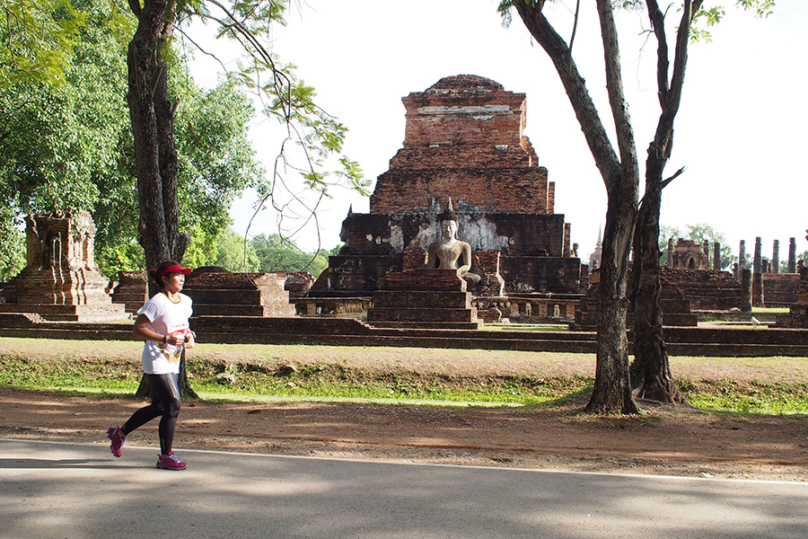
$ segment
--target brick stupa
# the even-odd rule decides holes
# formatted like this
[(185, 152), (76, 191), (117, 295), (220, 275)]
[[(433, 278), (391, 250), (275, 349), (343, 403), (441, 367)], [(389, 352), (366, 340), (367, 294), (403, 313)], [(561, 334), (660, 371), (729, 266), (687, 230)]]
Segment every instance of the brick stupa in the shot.
[(0, 313), (16, 314), (33, 313), (48, 321), (96, 322), (121, 320), (128, 318), (123, 305), (113, 304), (108, 293), (109, 280), (101, 274), (94, 261), (94, 236), (96, 229), (89, 212), (80, 212), (63, 216), (47, 214), (29, 215), (26, 219), (27, 265), (21, 273), (10, 281), (13, 291), (11, 303), (0, 304)]
[(370, 214), (350, 213), (344, 222), (341, 236), (344, 246), (339, 255), (329, 258), (329, 266), (312, 288), (310, 296), (362, 296), (380, 289), (386, 274), (403, 271), (406, 252), (422, 252), (439, 237), (438, 214), (452, 199), (459, 226), (457, 237), (471, 245), (473, 258), (487, 276), (471, 291), (476, 296), (527, 294), (579, 294), (580, 260), (571, 256), (569, 229), (562, 214), (554, 214), (554, 184), (548, 181), (548, 169), (538, 166), (538, 157), (527, 137), (522, 135), (526, 120), (526, 94), (505, 91), (500, 83), (478, 76), (463, 75), (444, 78), (426, 90), (402, 98), (407, 113), (404, 144), (390, 162), (389, 170), (378, 177), (370, 202)]

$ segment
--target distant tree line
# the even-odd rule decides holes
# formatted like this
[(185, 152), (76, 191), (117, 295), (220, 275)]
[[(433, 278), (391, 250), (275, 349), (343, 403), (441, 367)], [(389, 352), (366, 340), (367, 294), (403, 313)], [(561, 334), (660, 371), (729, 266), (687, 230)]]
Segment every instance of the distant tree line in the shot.
[(291, 240), (282, 238), (279, 234), (264, 235), (260, 234), (247, 241), (245, 247), (245, 239), (231, 230), (229, 230), (220, 235), (216, 250), (216, 255), (209, 265), (219, 266), (233, 272), (265, 272), (288, 271), (301, 272), (305, 271), (317, 278), (328, 265), (328, 256), (338, 253), (340, 246), (336, 246), (330, 251), (321, 249), (316, 253), (305, 252)]
[[(698, 223), (693, 225), (685, 225), (686, 232), (676, 227), (660, 226), (659, 247), (661, 252), (660, 265), (664, 265), (667, 261), (667, 247), (669, 239), (673, 239), (675, 245), (679, 239), (691, 240), (702, 245), (708, 242), (711, 247), (717, 241), (721, 246), (721, 268), (716, 269), (730, 270), (739, 259), (737, 255), (732, 254), (732, 246), (728, 245), (724, 234), (703, 223)], [(786, 273), (788, 268), (788, 247), (781, 245), (780, 262), (780, 273)], [(745, 254), (746, 267), (752, 267), (754, 245), (750, 245)], [(796, 256), (808, 266), (808, 250)], [(762, 258), (768, 261), (770, 257), (764, 256)], [(711, 263), (712, 261), (712, 247), (710, 251)]]

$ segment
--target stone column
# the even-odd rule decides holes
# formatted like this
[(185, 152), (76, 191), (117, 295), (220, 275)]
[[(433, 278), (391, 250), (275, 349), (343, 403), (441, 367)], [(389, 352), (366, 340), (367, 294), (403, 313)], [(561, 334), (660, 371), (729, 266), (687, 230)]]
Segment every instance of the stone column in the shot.
[(780, 273), (780, 263), (779, 252), (780, 248), (779, 244), (779, 240), (775, 239), (773, 242), (773, 247), (772, 266), (771, 273)]
[(674, 246), (673, 248), (673, 238), (669, 238), (668, 240), (667, 253), (666, 266), (671, 267), (673, 267), (673, 261), (672, 259)]
[(702, 246), (702, 250), (704, 254), (704, 258), (706, 267), (706, 269), (710, 269), (709, 245), (709, 241), (705, 240), (703, 245)]
[(721, 245), (719, 242), (715, 242), (713, 246), (713, 269), (716, 271), (722, 271), (721, 256)]
[(741, 271), (747, 267), (746, 264), (745, 240), (740, 240), (739, 253), (739, 270)]
[(764, 298), (763, 279), (762, 281), (763, 273), (754, 273), (753, 277), (752, 290), (753, 297), (752, 300), (752, 305), (755, 307), (764, 307)]
[(792, 237), (790, 240), (789, 245), (788, 268), (788, 273), (796, 273), (796, 238)]
[(752, 308), (752, 277), (751, 270), (744, 268), (740, 270), (741, 275), (742, 293), (742, 297), (741, 312), (751, 312)]
[(762, 267), (761, 263), (762, 259), (762, 255), (761, 251), (762, 247), (762, 241), (761, 237), (757, 237), (755, 241), (755, 247), (753, 263), (753, 273), (758, 274), (762, 272)]

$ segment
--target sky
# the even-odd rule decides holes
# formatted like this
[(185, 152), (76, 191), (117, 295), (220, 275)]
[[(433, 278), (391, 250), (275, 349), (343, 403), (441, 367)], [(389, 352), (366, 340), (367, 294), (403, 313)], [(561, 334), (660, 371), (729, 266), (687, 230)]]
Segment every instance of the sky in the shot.
[[(441, 78), (461, 74), (479, 75), (500, 82), (506, 90), (527, 94), (527, 135), (555, 185), (555, 208), (571, 225), (572, 242), (579, 244), (579, 256), (588, 260), (605, 220), (606, 190), (553, 66), (516, 16), (509, 28), (503, 28), (495, 0), (411, 0), (407, 2), (380, 2), (376, 0), (306, 0), (289, 14), (287, 27), (272, 31), (272, 50), (284, 61), (296, 64), (298, 76), (317, 90), (317, 103), (349, 128), (343, 152), (358, 163), (371, 181), (388, 169), (389, 161), (403, 144), (405, 120), (401, 97), (427, 89)], [(774, 15), (762, 20), (730, 7), (722, 24), (711, 29), (713, 42), (691, 46), (681, 109), (676, 119), (674, 150), (665, 175), (685, 166), (685, 172), (664, 190), (661, 224), (686, 231), (687, 225), (707, 224), (723, 235), (736, 256), (741, 239), (751, 254), (757, 236), (762, 238), (763, 256), (771, 258), (774, 239), (780, 241), (780, 260), (787, 260), (789, 238), (796, 237), (798, 254), (808, 249), (808, 175), (803, 161), (808, 143), (808, 61), (808, 1), (779, 0)], [(642, 31), (647, 26), (645, 13), (621, 13), (618, 18), (624, 85), (642, 163), (659, 115), (654, 83), (655, 47)], [(606, 125), (611, 129), (596, 11), (592, 2), (584, 2), (572, 54)], [(352, 206), (353, 212), (368, 213), (368, 199), (339, 188), (319, 207), (320, 245), (328, 250), (339, 243), (340, 224)], [(278, 150), (278, 128), (263, 122), (252, 127), (251, 136), (259, 156), (270, 169)], [(574, 0), (547, 3), (548, 17), (565, 37), (570, 35)], [(249, 193), (233, 207), (234, 230), (243, 235), (252, 214), (255, 194)], [(277, 231), (277, 217), (271, 209), (260, 212), (250, 228), (250, 235)], [(201, 59), (192, 64), (192, 73), (200, 84), (214, 84), (216, 66)], [(304, 250), (316, 250), (319, 236), (312, 225), (294, 238)]]

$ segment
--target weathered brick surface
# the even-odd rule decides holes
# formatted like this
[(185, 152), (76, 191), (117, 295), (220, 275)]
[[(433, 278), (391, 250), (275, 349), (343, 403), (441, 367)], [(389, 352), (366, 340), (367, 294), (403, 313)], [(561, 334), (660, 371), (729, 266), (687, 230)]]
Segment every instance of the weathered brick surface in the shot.
[(547, 170), (538, 166), (538, 158), (530, 142), (522, 133), (526, 120), (525, 109), (525, 94), (505, 91), (499, 83), (479, 77), (462, 75), (443, 79), (423, 92), (412, 93), (403, 99), (406, 111), (405, 139), (402, 147), (390, 162), (390, 170), (379, 177), (370, 205), (371, 213), (389, 214), (429, 211), (434, 200), (444, 204), (451, 196), (458, 206), (487, 211), (533, 213), (547, 213), (549, 209)]
[(53, 321), (78, 321), (85, 322), (123, 319), (127, 316), (123, 306), (112, 303), (108, 290), (110, 280), (102, 275), (94, 261), (94, 236), (96, 229), (89, 212), (77, 212), (59, 216), (48, 214), (34, 214), (26, 217), (27, 266), (8, 283), (12, 291), (6, 296), (7, 303), (0, 304), (0, 312), (11, 313), (36, 313)]
[(400, 291), (449, 291), (466, 292), (467, 287), (466, 281), (459, 277), (456, 270), (446, 269), (422, 269), (403, 272), (395, 272), (385, 275), (382, 281), (382, 289)]
[(382, 289), (374, 292), (373, 307), (368, 309), (367, 318), (368, 322), (374, 325), (396, 323), (418, 324), (428, 326), (436, 324), (448, 325), (459, 324), (468, 324), (472, 327), (479, 327), (476, 308), (472, 307), (471, 293), (466, 291), (467, 282), (459, 277), (457, 270), (439, 269), (416, 269), (411, 271), (394, 272), (387, 274), (382, 281)]
[(728, 272), (709, 270), (697, 270), (673, 269), (666, 267), (661, 267), (662, 276), (678, 287), (684, 293), (684, 297), (691, 302), (692, 310), (729, 310), (733, 308), (742, 308), (743, 292), (741, 284)]
[(506, 284), (506, 293), (525, 293), (529, 292), (577, 294), (580, 265), (579, 259), (573, 258), (531, 257), (521, 257), (513, 256), (503, 258), (501, 262), (501, 273)]
[[(500, 251), (503, 257), (514, 256), (562, 257), (566, 247), (564, 214), (543, 215), (489, 212), (468, 212), (457, 211), (459, 238), (469, 243), (473, 251)], [(339, 256), (390, 255), (400, 255), (409, 249), (426, 250), (431, 243), (439, 239), (438, 213), (414, 213), (398, 215), (353, 214), (346, 218), (344, 225), (350, 230), (347, 243), (348, 249)], [(341, 259), (337, 258), (333, 262), (340, 263)]]
[(796, 291), (797, 303), (790, 306), (788, 315), (777, 316), (776, 326), (780, 327), (791, 328), (808, 328), (808, 268), (800, 268), (800, 280)]
[[(662, 323), (666, 326), (694, 327), (698, 325), (698, 316), (691, 312), (692, 302), (686, 292), (680, 287), (681, 283), (674, 278), (681, 277), (680, 271), (662, 267), (660, 276), (661, 284), (660, 303), (662, 314)], [(597, 325), (597, 319), (599, 284), (599, 270), (594, 270), (591, 275), (591, 284), (586, 296), (581, 303), (581, 308), (575, 315), (575, 326), (580, 328), (595, 329)], [(633, 305), (629, 303), (627, 322), (629, 329), (633, 324)], [(631, 282), (631, 275), (629, 274), (629, 282)]]
[(422, 291), (400, 290), (379, 290), (374, 293), (373, 300), (374, 308), (393, 308), (405, 305), (414, 308), (431, 308), (437, 306), (441, 308), (464, 309), (472, 309), (471, 296), (465, 292), (455, 291)]
[(445, 207), (450, 197), (457, 211), (476, 211), (544, 214), (548, 213), (548, 193), (547, 170), (543, 168), (531, 168), (523, 169), (499, 168), (476, 169), (460, 166), (463, 161), (458, 161), (456, 168), (406, 170), (392, 169), (378, 177), (376, 187), (370, 201), (372, 214), (408, 213), (429, 211), (434, 200)]
[(670, 252), (670, 256), (666, 262), (666, 266), (673, 269), (684, 270), (709, 270), (709, 256), (705, 253), (702, 245), (691, 240), (679, 239), (674, 249)]
[(339, 255), (329, 257), (329, 268), (323, 272), (312, 287), (310, 294), (330, 292), (361, 293), (369, 294), (380, 288), (382, 279), (387, 273), (402, 270), (402, 256), (366, 254), (357, 256), (353, 255)]
[(127, 313), (136, 313), (148, 299), (148, 273), (144, 271), (136, 272), (119, 272), (118, 283), (115, 287), (112, 296), (112, 303), (123, 304)]
[[(570, 256), (570, 228), (563, 215), (554, 213), (554, 184), (548, 180), (548, 171), (538, 165), (538, 156), (523, 131), (526, 121), (525, 94), (505, 91), (499, 83), (481, 77), (462, 75), (442, 79), (425, 91), (412, 93), (403, 100), (407, 112), (404, 145), (391, 160), (389, 170), (378, 177), (370, 203), (370, 214), (350, 214), (343, 223), (342, 237), (346, 243), (339, 257), (330, 257), (329, 268), (312, 288), (312, 293), (369, 292), (380, 289), (383, 274), (419, 267), (422, 251), (439, 238), (439, 216), (451, 199), (458, 221), (458, 238), (470, 244), (473, 253), (499, 251), (504, 268), (507, 259), (512, 259), (509, 276), (521, 280), (510, 282), (508, 276), (486, 270), (483, 286), (474, 293), (501, 295), (504, 290), (539, 290), (554, 293), (578, 292), (580, 273), (572, 267), (581, 262)], [(546, 260), (526, 260), (530, 258), (563, 258), (568, 260), (559, 266), (561, 273), (552, 277), (546, 274), (551, 267)], [(516, 263), (526, 266), (517, 271)]]
[(219, 268), (199, 268), (187, 276), (183, 292), (194, 300), (194, 316), (213, 315), (232, 315), (273, 317), (294, 316), (296, 307), (289, 302), (289, 292), (284, 289), (285, 277), (272, 273), (231, 273)]
[(763, 273), (762, 277), (764, 301), (766, 307), (788, 306), (797, 303), (797, 298), (796, 293), (798, 289), (800, 278), (799, 274), (787, 274)]

